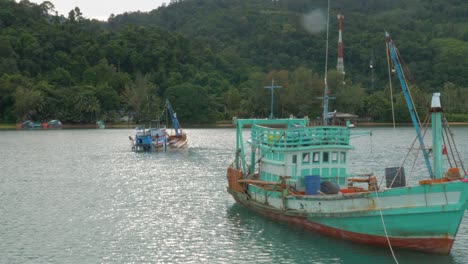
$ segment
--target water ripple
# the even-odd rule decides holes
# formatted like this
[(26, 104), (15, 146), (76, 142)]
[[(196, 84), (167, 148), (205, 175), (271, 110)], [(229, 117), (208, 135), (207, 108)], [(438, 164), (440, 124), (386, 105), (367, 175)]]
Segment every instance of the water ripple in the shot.
[[(226, 191), (225, 169), (232, 162), (235, 136), (235, 129), (188, 129), (190, 148), (182, 152), (152, 153), (134, 153), (129, 150), (128, 137), (134, 130), (107, 130), (5, 131), (0, 131), (0, 174), (0, 263), (371, 263), (394, 263), (388, 249), (379, 249), (337, 240), (263, 218), (236, 204)], [(411, 144), (411, 138), (401, 140), (401, 134), (410, 133), (410, 129), (401, 129), (397, 138), (389, 128), (377, 128), (371, 141), (365, 138), (357, 138), (355, 156), (350, 157), (351, 171), (369, 170), (381, 175), (382, 162), (393, 166), (391, 161)], [(468, 220), (464, 218), (451, 256), (432, 256), (411, 252), (396, 252), (401, 263), (463, 263), (468, 249)], [(468, 141), (468, 128), (456, 128), (463, 142)], [(467, 143), (459, 148), (467, 154)]]

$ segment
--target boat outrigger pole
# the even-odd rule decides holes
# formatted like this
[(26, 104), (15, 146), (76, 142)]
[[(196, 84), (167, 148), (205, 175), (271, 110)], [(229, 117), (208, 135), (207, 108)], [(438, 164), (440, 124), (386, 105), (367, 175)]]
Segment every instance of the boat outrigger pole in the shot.
[(418, 118), (415, 111), (414, 106), (410, 97), (405, 79), (404, 78), (402, 70), (399, 62), (397, 53), (396, 48), (393, 43), (388, 32), (385, 33), (387, 44), (391, 53), (391, 57), (398, 75), (398, 76), (407, 105), (409, 110), (413, 125), (416, 131), (418, 140), (419, 140), (420, 144), (428, 171), (432, 179), (435, 177), (433, 173), (429, 158), (429, 154), (425, 147), (422, 135), (421, 135), (419, 119)]
[(168, 99), (166, 99), (166, 106), (168, 110), (168, 112), (170, 116), (173, 126), (174, 129), (177, 137), (180, 135), (180, 130), (179, 125), (175, 112), (174, 112)]

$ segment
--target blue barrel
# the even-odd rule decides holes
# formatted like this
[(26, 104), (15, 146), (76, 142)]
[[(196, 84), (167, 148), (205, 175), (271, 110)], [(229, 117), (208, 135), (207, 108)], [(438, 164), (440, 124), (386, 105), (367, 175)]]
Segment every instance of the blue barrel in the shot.
[(321, 188), (320, 181), (320, 175), (310, 175), (304, 177), (305, 190), (305, 194), (308, 195), (314, 195), (319, 194), (320, 186)]

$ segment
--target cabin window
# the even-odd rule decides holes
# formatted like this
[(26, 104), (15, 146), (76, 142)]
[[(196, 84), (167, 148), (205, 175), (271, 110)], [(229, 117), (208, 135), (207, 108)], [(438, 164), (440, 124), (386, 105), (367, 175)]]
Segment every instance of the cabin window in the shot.
[(303, 153), (302, 156), (302, 162), (305, 163), (309, 163), (310, 159), (309, 161), (309, 153)]
[(332, 162), (333, 163), (338, 163), (338, 152), (332, 152), (332, 158), (331, 156)]
[(346, 152), (341, 152), (340, 155), (341, 156), (340, 159), (341, 163), (346, 163)]
[(328, 163), (329, 161), (329, 152), (323, 152), (323, 159), (322, 157), (323, 163)]
[(313, 152), (313, 163), (319, 163), (320, 161), (320, 152)]
[(284, 153), (279, 153), (279, 161), (284, 161)]
[(293, 164), (297, 164), (297, 155), (293, 155), (292, 158), (292, 162)]
[(267, 181), (267, 173), (263, 172), (261, 172), (260, 177), (262, 179), (266, 181)]
[(279, 154), (275, 152), (274, 154), (273, 152), (273, 160), (279, 160)]

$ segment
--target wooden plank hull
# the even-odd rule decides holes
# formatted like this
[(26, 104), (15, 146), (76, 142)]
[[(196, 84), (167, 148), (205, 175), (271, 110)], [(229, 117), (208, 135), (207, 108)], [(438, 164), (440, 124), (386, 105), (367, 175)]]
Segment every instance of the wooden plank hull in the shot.
[[(427, 189), (423, 186), (417, 186), (409, 188), (390, 189), (382, 192), (380, 197), (381, 205), (368, 207), (365, 211), (360, 204), (369, 204), (370, 199), (376, 201), (371, 192), (359, 195), (309, 196), (304, 196), (299, 199), (289, 197), (284, 199), (256, 200), (255, 195), (251, 196), (249, 192), (240, 192), (228, 187), (228, 191), (237, 202), (254, 211), (269, 218), (308, 229), (329, 236), (354, 242), (377, 246), (388, 247), (390, 243), (393, 248), (412, 250), (440, 254), (449, 254), (465, 210), (466, 204), (466, 189), (468, 184), (457, 182), (450, 185), (434, 188), (433, 198), (440, 194), (448, 196), (444, 205), (431, 204), (431, 193), (424, 193)], [(399, 201), (410, 200), (409, 204), (414, 203), (422, 192), (427, 205), (418, 204), (410, 205)], [(303, 209), (293, 208), (298, 203), (304, 205)], [(321, 207), (313, 208), (314, 204), (321, 204)], [(390, 201), (394, 201), (394, 205), (388, 204)], [(442, 192), (446, 189), (450, 192)], [(403, 195), (405, 191), (410, 193)]]
[(173, 150), (182, 149), (186, 149), (188, 146), (188, 142), (187, 135), (184, 133), (183, 133), (178, 136), (172, 135), (171, 135), (167, 137), (167, 145), (168, 149)]

